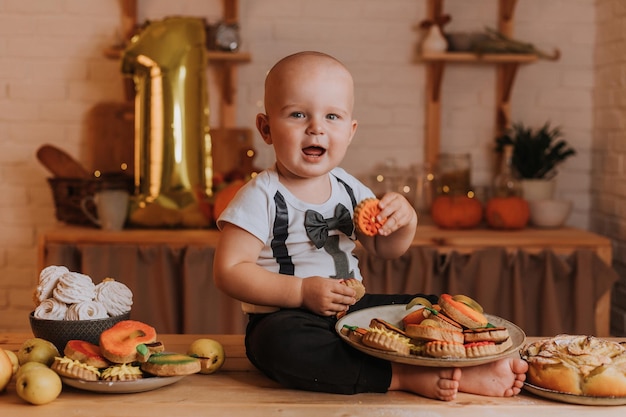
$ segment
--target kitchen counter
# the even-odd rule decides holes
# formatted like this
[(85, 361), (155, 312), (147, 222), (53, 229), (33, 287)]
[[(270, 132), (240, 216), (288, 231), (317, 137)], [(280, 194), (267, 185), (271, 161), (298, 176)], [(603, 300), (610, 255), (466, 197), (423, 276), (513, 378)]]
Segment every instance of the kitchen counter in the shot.
[[(337, 395), (284, 389), (255, 370), (246, 358), (241, 335), (180, 335), (164, 334), (159, 337), (168, 351), (184, 352), (192, 341), (200, 337), (208, 337), (222, 342), (226, 353), (226, 362), (221, 370), (211, 375), (191, 375), (171, 385), (143, 393), (125, 394), (102, 394), (83, 391), (65, 386), (60, 396), (53, 402), (40, 406), (33, 406), (21, 400), (15, 392), (15, 381), (11, 382), (6, 393), (0, 395), (0, 407), (3, 416), (27, 415), (31, 417), (108, 416), (123, 417), (190, 416), (295, 416), (300, 417), (317, 416), (446, 416), (481, 417), (489, 415), (524, 416), (565, 416), (570, 417), (600, 414), (604, 417), (626, 415), (626, 406), (611, 406), (603, 407), (566, 404), (540, 398), (523, 391), (520, 395), (510, 398), (486, 397), (460, 393), (453, 402), (444, 402), (428, 399), (402, 392), (391, 392), (384, 394)], [(16, 350), (24, 340), (33, 336), (27, 333), (0, 334), (0, 347)]]

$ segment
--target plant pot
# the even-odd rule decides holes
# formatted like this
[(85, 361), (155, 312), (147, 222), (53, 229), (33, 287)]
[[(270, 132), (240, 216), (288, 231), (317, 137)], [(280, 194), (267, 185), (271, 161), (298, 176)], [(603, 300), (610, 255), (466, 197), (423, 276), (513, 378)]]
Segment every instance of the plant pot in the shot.
[(523, 197), (527, 200), (549, 200), (553, 198), (556, 184), (554, 179), (522, 179), (521, 181), (523, 193)]
[(567, 220), (572, 210), (572, 201), (568, 200), (533, 200), (529, 202), (530, 214), (530, 221), (535, 226), (545, 228), (553, 228), (562, 227)]

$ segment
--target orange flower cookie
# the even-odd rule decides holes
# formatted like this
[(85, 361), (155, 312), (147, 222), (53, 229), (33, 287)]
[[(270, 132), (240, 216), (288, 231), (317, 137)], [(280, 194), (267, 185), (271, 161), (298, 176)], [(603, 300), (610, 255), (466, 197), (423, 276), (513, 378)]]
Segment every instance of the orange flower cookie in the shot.
[(386, 220), (378, 221), (376, 218), (381, 211), (378, 205), (380, 200), (373, 198), (368, 198), (363, 200), (355, 207), (354, 218), (355, 227), (362, 233), (368, 236), (375, 236), (380, 228), (383, 226)]

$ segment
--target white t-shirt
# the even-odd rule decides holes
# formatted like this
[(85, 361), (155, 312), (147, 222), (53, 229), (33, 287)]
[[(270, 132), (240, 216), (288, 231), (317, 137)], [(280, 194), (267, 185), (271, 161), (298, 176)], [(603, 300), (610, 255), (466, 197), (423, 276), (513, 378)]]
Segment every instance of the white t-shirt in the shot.
[[(217, 221), (218, 228), (222, 228), (225, 222), (231, 223), (249, 232), (265, 244), (256, 263), (269, 271), (302, 277), (317, 276), (339, 278), (354, 278), (362, 280), (357, 260), (353, 253), (356, 237), (353, 230), (352, 219), (355, 204), (366, 198), (374, 197), (373, 192), (354, 177), (340, 168), (335, 168), (330, 174), (332, 190), (330, 199), (319, 205), (306, 203), (298, 199), (280, 183), (275, 167), (262, 172), (244, 186), (236, 195)], [(344, 220), (341, 230), (329, 228), (327, 240), (318, 248), (308, 235), (305, 220), (308, 209), (318, 213), (317, 218), (326, 219), (332, 226), (337, 213), (339, 204), (345, 208), (350, 221)], [(259, 309), (251, 309), (244, 306), (245, 311), (259, 311)], [(310, 212), (308, 217), (316, 215)]]

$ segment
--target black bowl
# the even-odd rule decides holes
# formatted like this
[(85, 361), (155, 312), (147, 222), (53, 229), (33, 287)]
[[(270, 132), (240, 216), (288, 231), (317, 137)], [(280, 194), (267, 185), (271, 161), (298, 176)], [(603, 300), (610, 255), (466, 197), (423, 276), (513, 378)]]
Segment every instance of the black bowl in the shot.
[(34, 312), (29, 313), (30, 323), (33, 334), (35, 337), (47, 340), (54, 344), (62, 356), (65, 346), (69, 340), (84, 340), (99, 346), (99, 338), (101, 333), (121, 321), (130, 319), (130, 311), (121, 315), (102, 319), (84, 320), (55, 320), (41, 319), (34, 317)]

